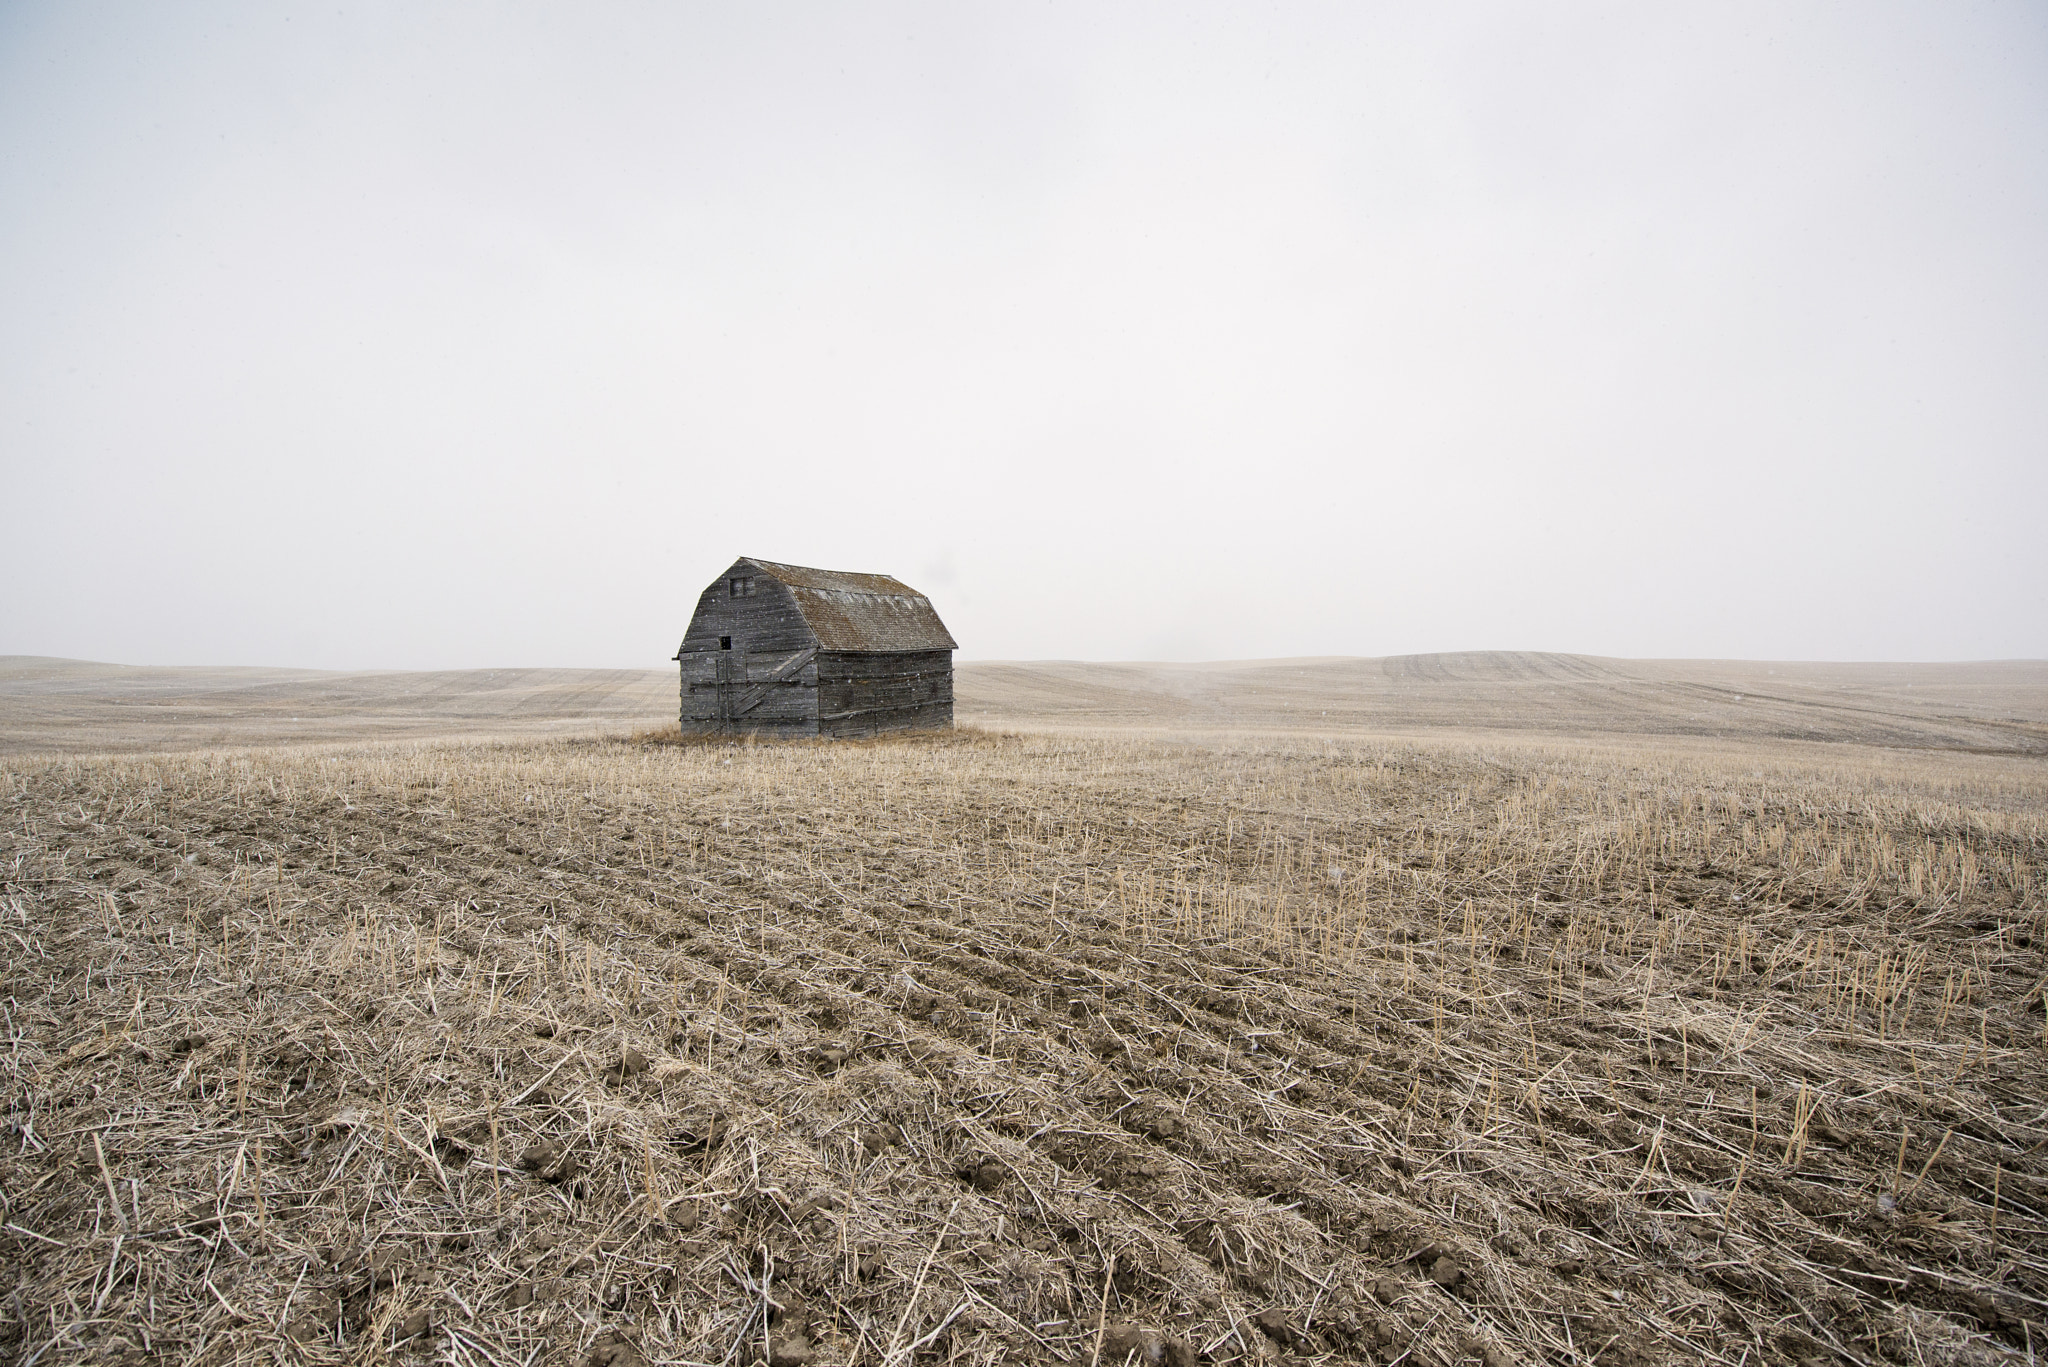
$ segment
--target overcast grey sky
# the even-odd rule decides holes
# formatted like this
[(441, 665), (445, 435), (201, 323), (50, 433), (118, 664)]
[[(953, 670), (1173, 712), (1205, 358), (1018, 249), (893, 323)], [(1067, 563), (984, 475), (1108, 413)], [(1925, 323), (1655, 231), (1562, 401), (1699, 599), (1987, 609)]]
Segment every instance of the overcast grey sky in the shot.
[(702, 587), (737, 554), (896, 574), (931, 594), (969, 657), (1212, 658), (1518, 647), (1633, 656), (1907, 659), (2048, 656), (2048, 5), (1772, 4), (1227, 5), (0, 5), (0, 472), (6, 495), (0, 650), (140, 662), (371, 666), (662, 665)]

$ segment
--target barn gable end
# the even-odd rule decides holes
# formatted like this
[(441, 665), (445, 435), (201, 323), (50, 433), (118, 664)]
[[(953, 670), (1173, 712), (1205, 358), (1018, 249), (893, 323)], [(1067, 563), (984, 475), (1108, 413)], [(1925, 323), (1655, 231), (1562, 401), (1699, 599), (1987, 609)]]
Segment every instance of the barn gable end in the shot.
[(681, 671), (681, 724), (687, 734), (870, 735), (893, 730), (947, 728), (952, 724), (952, 653), (956, 644), (926, 597), (890, 576), (827, 571), (742, 557), (705, 589), (676, 657)]

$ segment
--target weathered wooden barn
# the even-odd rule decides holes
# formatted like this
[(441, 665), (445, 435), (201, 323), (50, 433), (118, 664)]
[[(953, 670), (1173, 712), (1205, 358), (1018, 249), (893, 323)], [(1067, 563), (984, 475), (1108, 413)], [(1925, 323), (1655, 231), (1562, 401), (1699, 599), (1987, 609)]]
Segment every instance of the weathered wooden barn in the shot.
[(890, 576), (827, 571), (742, 557), (704, 591), (679, 651), (682, 728), (686, 734), (756, 734), (775, 737), (864, 736), (893, 731), (950, 728), (953, 718), (952, 652), (958, 647), (926, 597)]

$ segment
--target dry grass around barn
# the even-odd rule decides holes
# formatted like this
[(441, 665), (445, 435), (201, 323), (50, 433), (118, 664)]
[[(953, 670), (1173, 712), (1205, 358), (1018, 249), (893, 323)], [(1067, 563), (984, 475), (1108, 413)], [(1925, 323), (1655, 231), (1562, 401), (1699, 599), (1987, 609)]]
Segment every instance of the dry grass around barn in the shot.
[(2048, 1025), (2042, 1013), (2048, 776), (2029, 759), (1216, 735), (1189, 741), (965, 733), (862, 745), (446, 744), (13, 760), (0, 772), (5, 1111), (0, 1146), (0, 1358), (26, 1363), (905, 1363), (918, 1362), (1906, 1363), (2026, 1361), (2048, 1339)]

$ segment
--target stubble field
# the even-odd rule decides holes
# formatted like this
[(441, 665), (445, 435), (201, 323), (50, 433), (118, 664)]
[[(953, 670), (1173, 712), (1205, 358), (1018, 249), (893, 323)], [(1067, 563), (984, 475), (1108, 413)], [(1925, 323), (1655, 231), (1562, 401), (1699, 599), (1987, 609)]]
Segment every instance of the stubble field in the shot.
[(26, 1362), (798, 1363), (1307, 1361), (1676, 1363), (2024, 1361), (2038, 1348), (2048, 1307), (2048, 1101), (2041, 870), (2048, 855), (2048, 776), (2031, 756), (1628, 738), (1388, 738), (1298, 730), (1083, 733), (1067, 728), (834, 745), (676, 745), (664, 739), (444, 741), (13, 758), (0, 767), (7, 991), (0, 1246), (10, 1270), (0, 1357)]

